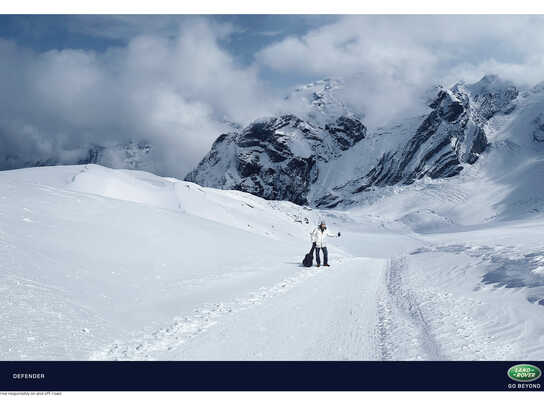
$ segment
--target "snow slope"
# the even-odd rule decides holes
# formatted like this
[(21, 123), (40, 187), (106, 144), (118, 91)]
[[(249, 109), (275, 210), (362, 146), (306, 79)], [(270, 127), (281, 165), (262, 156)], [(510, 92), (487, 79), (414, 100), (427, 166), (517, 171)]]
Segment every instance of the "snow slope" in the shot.
[[(539, 179), (542, 160), (535, 149), (525, 162), (498, 147), (480, 160), (473, 173), (446, 180), (421, 180), (409, 186), (393, 186), (368, 192), (358, 206), (347, 210), (313, 210), (286, 202), (268, 201), (242, 192), (216, 190), (139, 171), (113, 170), (95, 165), (33, 168), (0, 172), (0, 318), (4, 329), (0, 333), (0, 360), (84, 359), (357, 359), (380, 360), (445, 360), (544, 359), (544, 221), (539, 208), (541, 189), (528, 186)], [(342, 237), (329, 243), (331, 268), (302, 268), (299, 262), (309, 247), (309, 231), (323, 218), (332, 231), (342, 230)], [(499, 175), (491, 166), (501, 157), (512, 160)], [(532, 145), (519, 140), (519, 154)]]
[[(299, 257), (308, 247), (306, 217), (311, 218), (313, 213), (287, 203), (273, 203), (239, 192), (216, 192), (201, 188), (193, 184), (160, 178), (144, 172), (115, 170), (91, 166), (47, 167), (1, 172), (0, 215), (0, 289), (3, 295), (0, 304), (0, 317), (9, 327), (0, 334), (0, 359), (43, 359), (88, 358), (97, 348), (133, 331), (158, 329), (180, 315), (191, 314), (196, 306), (219, 300), (229, 300), (291, 276)], [(287, 263), (291, 268), (280, 268)]]

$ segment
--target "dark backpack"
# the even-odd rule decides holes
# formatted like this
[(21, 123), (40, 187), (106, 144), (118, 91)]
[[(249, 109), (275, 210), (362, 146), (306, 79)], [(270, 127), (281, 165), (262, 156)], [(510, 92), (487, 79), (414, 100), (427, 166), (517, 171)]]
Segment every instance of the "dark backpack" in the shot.
[(309, 254), (306, 254), (302, 262), (304, 267), (311, 267), (313, 264), (313, 254), (311, 253), (307, 253)]

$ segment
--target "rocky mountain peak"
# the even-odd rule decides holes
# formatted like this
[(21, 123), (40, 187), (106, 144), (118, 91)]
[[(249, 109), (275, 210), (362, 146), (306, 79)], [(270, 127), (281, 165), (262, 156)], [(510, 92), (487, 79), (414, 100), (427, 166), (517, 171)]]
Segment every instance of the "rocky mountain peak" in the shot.
[[(242, 190), (268, 199), (287, 200), (300, 204), (306, 204), (308, 192), (311, 186), (318, 178), (318, 163), (327, 162), (341, 156), (342, 152), (348, 149), (365, 138), (367, 129), (364, 124), (352, 115), (348, 116), (342, 115), (343, 110), (336, 110), (334, 116), (326, 105), (330, 103), (338, 107), (337, 102), (331, 102), (328, 94), (314, 98), (311, 103), (319, 101), (316, 105), (320, 110), (319, 120), (311, 121), (312, 115), (308, 115), (304, 118), (290, 113), (256, 120), (241, 130), (221, 135), (214, 143), (211, 150), (194, 170), (187, 175), (186, 180), (195, 182), (202, 185)], [(312, 94), (316, 87), (313, 85), (300, 92), (305, 92), (312, 88)], [(324, 83), (322, 87), (326, 92), (328, 84)]]
[(286, 104), (285, 108), (297, 112), (298, 116), (318, 126), (324, 126), (340, 117), (352, 118), (355, 120), (363, 121), (364, 115), (353, 108), (346, 102), (343, 93), (345, 88), (345, 84), (344, 80), (338, 78), (334, 79), (329, 79), (331, 78), (317, 81), (298, 87), (291, 93), (285, 97)]

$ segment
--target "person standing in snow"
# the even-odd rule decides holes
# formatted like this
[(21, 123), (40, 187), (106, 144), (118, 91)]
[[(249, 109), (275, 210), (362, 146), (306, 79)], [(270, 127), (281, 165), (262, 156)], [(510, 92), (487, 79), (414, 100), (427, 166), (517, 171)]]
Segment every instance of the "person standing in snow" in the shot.
[(328, 252), (326, 244), (326, 237), (339, 237), (341, 236), (340, 232), (333, 234), (327, 231), (326, 223), (321, 222), (319, 226), (311, 233), (312, 241), (312, 253), (315, 247), (316, 255), (317, 267), (320, 267), (320, 250), (324, 251), (323, 252), (324, 262), (324, 266), (330, 266), (328, 263)]

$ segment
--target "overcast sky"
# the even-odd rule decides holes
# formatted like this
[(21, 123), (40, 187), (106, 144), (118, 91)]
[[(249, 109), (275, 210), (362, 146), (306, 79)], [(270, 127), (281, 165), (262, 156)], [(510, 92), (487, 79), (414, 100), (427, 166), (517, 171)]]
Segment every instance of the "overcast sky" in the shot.
[(282, 97), (295, 85), (327, 77), (351, 77), (349, 100), (364, 113), (370, 126), (407, 114), (417, 105), (422, 91), (436, 83), (450, 84), (459, 80), (474, 81), (487, 73), (495, 73), (522, 86), (531, 86), (544, 80), (544, 16), (306, 16), (286, 15), (266, 16), (0, 16), (0, 155), (15, 155), (30, 160), (53, 158), (69, 160), (77, 149), (90, 143), (120, 143), (132, 140), (150, 142), (163, 159), (162, 174), (181, 177), (197, 163), (224, 128), (224, 120), (245, 124), (254, 119), (276, 112)]

